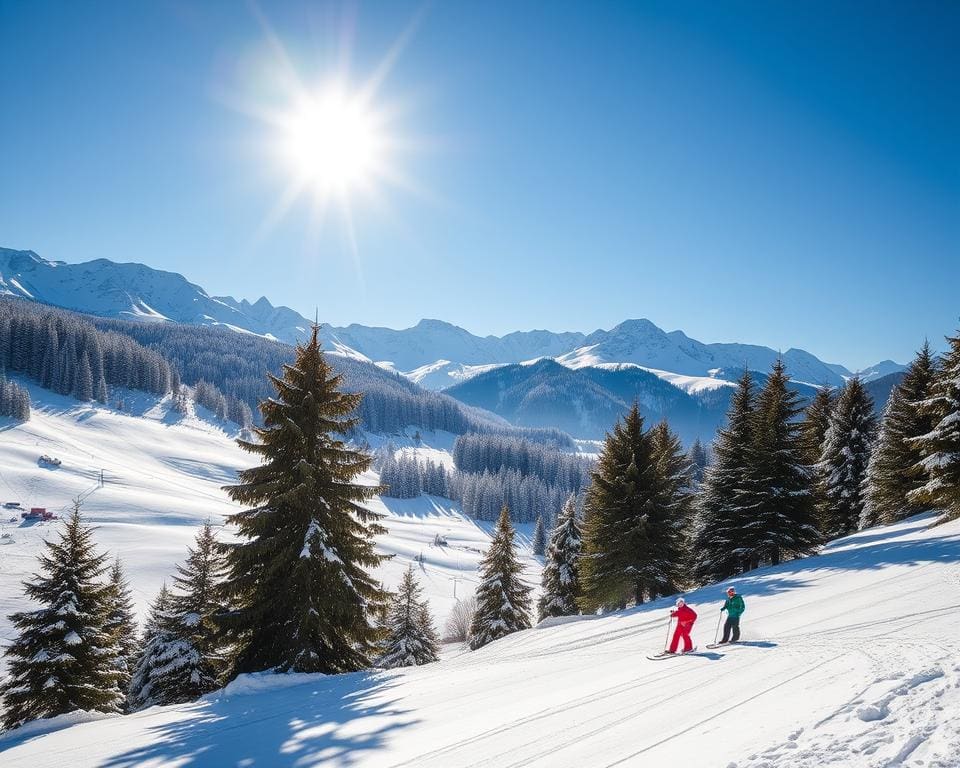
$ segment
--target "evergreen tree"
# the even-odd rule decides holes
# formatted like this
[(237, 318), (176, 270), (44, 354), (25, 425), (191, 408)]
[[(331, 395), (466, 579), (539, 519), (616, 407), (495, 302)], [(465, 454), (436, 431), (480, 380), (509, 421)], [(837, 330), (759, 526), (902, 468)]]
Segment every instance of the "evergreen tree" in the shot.
[(58, 541), (48, 541), (40, 560), (41, 573), (24, 583), (26, 595), (42, 606), (36, 610), (15, 613), (9, 618), (19, 633), (5, 652), (8, 662), (8, 675), (0, 688), (3, 704), (3, 726), (9, 729), (38, 718), (47, 718), (79, 709), (118, 713), (122, 699), (117, 685), (121, 677), (114, 640), (104, 628), (111, 606), (111, 586), (100, 580), (106, 570), (106, 555), (96, 551), (93, 541), (93, 530), (82, 523), (78, 502), (65, 522)]
[(824, 443), (819, 468), (825, 501), (821, 528), (828, 539), (850, 534), (858, 529), (865, 504), (864, 483), (876, 429), (876, 419), (873, 400), (858, 378), (854, 377), (848, 381), (837, 399), (831, 415), (829, 428)]
[(804, 417), (800, 424), (800, 435), (805, 463), (809, 471), (816, 515), (816, 519), (821, 522), (824, 518), (827, 501), (823, 479), (818, 466), (822, 455), (823, 445), (829, 426), (830, 417), (835, 403), (836, 396), (834, 390), (825, 386), (819, 387), (816, 394), (804, 411)]
[(639, 603), (674, 591), (682, 544), (677, 535), (678, 523), (674, 497), (666, 487), (664, 474), (659, 466), (654, 438), (643, 430), (643, 421), (636, 403), (607, 437), (587, 494), (588, 517), (584, 529), (584, 556), (581, 560), (582, 607), (586, 610), (608, 607), (623, 607), (630, 598)]
[(542, 515), (537, 515), (535, 527), (532, 540), (532, 547), (534, 555), (543, 556), (546, 550), (546, 534)]
[(579, 578), (579, 562), (582, 546), (582, 535), (580, 522), (577, 517), (575, 496), (571, 495), (563, 507), (551, 536), (549, 545), (546, 551), (546, 559), (542, 575), (542, 592), (538, 605), (538, 616), (541, 621), (550, 616), (561, 616), (576, 615), (580, 612), (577, 600), (580, 591)]
[(174, 681), (170, 673), (183, 661), (183, 648), (176, 638), (175, 629), (176, 619), (171, 610), (171, 595), (165, 583), (154, 601), (144, 628), (142, 649), (135, 664), (128, 693), (127, 705), (130, 711), (136, 711), (150, 706), (171, 704), (179, 701), (170, 685)]
[(931, 417), (934, 425), (930, 432), (914, 440), (921, 452), (918, 469), (926, 473), (929, 478), (923, 486), (911, 492), (909, 498), (911, 502), (923, 504), (943, 511), (942, 522), (960, 517), (960, 335), (947, 338), (950, 348), (942, 360), (931, 389), (930, 397), (921, 403), (921, 412)]
[(709, 462), (708, 454), (699, 437), (697, 437), (691, 447), (688, 453), (688, 461), (691, 463), (693, 483), (698, 486), (702, 481)]
[(718, 431), (713, 448), (713, 461), (706, 471), (697, 504), (697, 520), (693, 543), (694, 576), (700, 583), (722, 580), (750, 568), (752, 552), (744, 540), (743, 530), (752, 517), (757, 501), (753, 480), (754, 382), (749, 372), (745, 370), (731, 399), (726, 426)]
[(928, 482), (928, 473), (920, 463), (923, 457), (918, 440), (933, 431), (936, 425), (932, 410), (923, 406), (930, 396), (936, 370), (935, 362), (928, 343), (925, 343), (909, 367), (902, 380), (892, 391), (885, 408), (877, 440), (870, 458), (866, 481), (866, 500), (860, 523), (861, 528), (893, 522), (926, 510), (928, 506), (920, 500), (913, 500), (910, 496)]
[(405, 573), (399, 589), (393, 600), (387, 623), (388, 633), (385, 651), (378, 664), (385, 668), (416, 666), (438, 661), (439, 643), (426, 602), (421, 597), (422, 591), (414, 576), (412, 564)]
[(193, 700), (204, 694), (216, 689), (223, 666), (215, 624), (215, 615), (221, 607), (218, 591), (223, 576), (224, 564), (211, 526), (208, 522), (198, 533), (195, 546), (189, 549), (185, 564), (177, 566), (177, 572), (173, 578), (175, 590), (169, 596), (170, 632), (177, 645), (176, 662), (169, 663), (165, 688), (168, 693), (166, 703), (176, 703)]
[(232, 673), (266, 670), (336, 673), (366, 668), (380, 632), (370, 617), (387, 597), (365, 569), (376, 567), (384, 558), (375, 552), (373, 536), (385, 532), (378, 515), (360, 505), (378, 490), (353, 482), (372, 463), (369, 455), (350, 449), (339, 437), (354, 429), (358, 421), (350, 416), (362, 396), (342, 392), (340, 375), (334, 375), (320, 349), (315, 325), (309, 343), (297, 346), (295, 363), (284, 367), (283, 377), (269, 376), (278, 394), (259, 405), (265, 426), (255, 429), (259, 442), (238, 441), (241, 448), (264, 458), (263, 465), (240, 472), (240, 483), (227, 489), (232, 499), (250, 507), (228, 518), (244, 541), (226, 546), (228, 569), (225, 591), (230, 607), (220, 617), (226, 641), (236, 649)]
[(818, 388), (816, 394), (804, 411), (804, 418), (801, 423), (800, 437), (804, 453), (805, 463), (811, 467), (819, 463), (821, 457), (823, 444), (829, 426), (830, 418), (835, 402), (835, 394), (833, 389), (824, 386)]
[(108, 611), (103, 627), (105, 633), (112, 638), (119, 676), (117, 682), (117, 688), (125, 698), (139, 652), (139, 638), (133, 611), (133, 603), (130, 587), (118, 556), (109, 572), (108, 582), (110, 589)]
[(657, 473), (659, 496), (656, 500), (660, 520), (658, 533), (660, 566), (664, 576), (658, 587), (660, 594), (672, 594), (681, 590), (687, 578), (690, 540), (693, 518), (693, 482), (694, 469), (677, 435), (671, 431), (666, 421), (660, 421), (650, 432), (652, 457)]
[(778, 359), (757, 398), (754, 415), (752, 456), (757, 502), (742, 532), (752, 564), (767, 562), (776, 566), (784, 556), (810, 555), (821, 540), (816, 524), (816, 514), (812, 472), (806, 464), (802, 428), (796, 418), (802, 410), (798, 393), (788, 387), (789, 380), (782, 361)]
[(477, 609), (471, 624), (470, 648), (474, 650), (516, 631), (530, 628), (530, 588), (521, 578), (523, 568), (518, 559), (514, 547), (514, 530), (510, 521), (509, 510), (505, 505), (501, 511), (491, 544), (480, 564), (480, 583), (476, 591)]

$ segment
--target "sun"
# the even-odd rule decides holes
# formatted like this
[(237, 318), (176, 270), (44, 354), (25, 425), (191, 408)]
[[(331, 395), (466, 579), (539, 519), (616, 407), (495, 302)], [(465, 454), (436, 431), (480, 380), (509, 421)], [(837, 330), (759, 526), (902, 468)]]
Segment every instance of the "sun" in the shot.
[(333, 85), (311, 94), (302, 94), (294, 108), (280, 120), (279, 148), (285, 162), (299, 182), (322, 196), (347, 194), (355, 189), (369, 184), (382, 169), (385, 140), (380, 120), (374, 111), (358, 97), (351, 98), (341, 86)]

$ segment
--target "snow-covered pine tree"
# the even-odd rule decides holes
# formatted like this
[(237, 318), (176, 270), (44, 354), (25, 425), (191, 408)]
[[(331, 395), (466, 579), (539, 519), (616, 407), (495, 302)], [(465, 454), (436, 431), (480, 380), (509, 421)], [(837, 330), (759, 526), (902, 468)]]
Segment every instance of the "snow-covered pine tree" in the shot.
[(823, 479), (819, 466), (824, 443), (836, 397), (835, 391), (831, 387), (823, 386), (818, 388), (816, 394), (804, 410), (804, 417), (800, 424), (800, 437), (804, 458), (811, 480), (811, 489), (813, 493), (816, 518), (819, 524), (824, 518), (827, 502)]
[(358, 424), (352, 415), (362, 395), (341, 392), (341, 377), (333, 373), (320, 349), (316, 325), (307, 344), (297, 346), (295, 363), (284, 367), (283, 377), (269, 376), (278, 394), (259, 405), (265, 426), (255, 429), (259, 442), (238, 441), (242, 448), (263, 458), (264, 464), (241, 472), (238, 484), (227, 488), (232, 499), (249, 507), (228, 519), (237, 528), (241, 542), (226, 545), (228, 572), (224, 587), (229, 607), (219, 618), (227, 641), (235, 650), (231, 674), (264, 670), (338, 673), (368, 667), (380, 633), (372, 616), (387, 596), (366, 571), (384, 560), (374, 549), (374, 536), (384, 532), (377, 515), (360, 504), (374, 495), (378, 489), (353, 482), (372, 463), (369, 455), (349, 448), (341, 438)]
[(579, 563), (582, 547), (582, 537), (581, 524), (576, 513), (576, 497), (571, 493), (558, 517), (556, 526), (551, 534), (542, 575), (542, 593), (538, 603), (538, 616), (541, 621), (550, 616), (561, 616), (576, 615), (580, 612), (577, 600), (580, 591), (579, 578)]
[(758, 501), (742, 531), (743, 542), (750, 550), (749, 558), (752, 564), (765, 563), (778, 564), (784, 556), (810, 555), (822, 539), (817, 526), (812, 473), (806, 462), (800, 422), (796, 418), (802, 410), (799, 395), (788, 386), (789, 381), (782, 360), (778, 359), (756, 399), (753, 429), (753, 473)]
[(909, 497), (912, 502), (926, 504), (943, 512), (941, 523), (960, 517), (960, 333), (954, 337), (948, 337), (949, 349), (943, 358), (931, 388), (930, 397), (922, 403), (922, 411), (932, 417), (934, 425), (930, 432), (916, 439), (922, 455), (917, 467), (926, 472), (929, 478), (923, 486), (911, 492)]
[(830, 423), (824, 442), (821, 460), (818, 466), (825, 500), (820, 527), (826, 537), (834, 538), (850, 534), (858, 529), (865, 502), (864, 484), (876, 430), (876, 419), (873, 400), (857, 376), (847, 382), (837, 399), (831, 414)]
[(836, 395), (835, 391), (829, 387), (823, 386), (818, 388), (814, 397), (804, 410), (804, 417), (800, 424), (800, 437), (804, 452), (805, 463), (811, 467), (819, 463), (821, 457), (823, 444), (830, 422), (830, 417), (835, 403)]
[(224, 665), (224, 659), (219, 646), (215, 616), (222, 606), (219, 591), (225, 566), (211, 526), (208, 522), (200, 530), (184, 564), (177, 566), (177, 573), (173, 576), (174, 588), (169, 597), (170, 630), (174, 639), (178, 642), (176, 662), (169, 663), (164, 687), (168, 694), (166, 704), (190, 701), (217, 688)]
[(105, 554), (97, 552), (93, 540), (93, 530), (83, 524), (78, 501), (64, 523), (58, 541), (46, 541), (46, 550), (39, 558), (42, 573), (23, 583), (27, 596), (40, 605), (39, 609), (12, 614), (10, 619), (18, 633), (5, 652), (8, 663), (7, 677), (0, 688), (3, 706), (3, 726), (9, 729), (38, 718), (46, 718), (80, 709), (104, 712), (120, 712), (122, 698), (117, 685), (120, 678), (114, 640), (104, 628), (110, 608), (110, 585), (100, 580), (107, 569)]
[(704, 583), (722, 580), (750, 568), (750, 549), (744, 545), (743, 528), (752, 518), (752, 511), (757, 503), (753, 479), (754, 383), (750, 372), (745, 370), (731, 399), (726, 426), (718, 431), (713, 447), (713, 461), (706, 471), (697, 501), (697, 517), (693, 539), (692, 554), (695, 580)]
[(878, 435), (868, 466), (866, 481), (866, 499), (860, 522), (860, 528), (893, 522), (929, 509), (926, 503), (911, 498), (912, 493), (925, 485), (930, 477), (921, 465), (922, 453), (917, 440), (930, 433), (936, 425), (932, 410), (921, 406), (930, 396), (936, 370), (936, 365), (929, 343), (925, 343), (908, 368), (902, 380), (892, 391), (885, 408)]
[(133, 604), (130, 587), (125, 575), (120, 558), (117, 556), (109, 572), (108, 581), (110, 589), (108, 611), (103, 627), (104, 631), (112, 638), (119, 676), (117, 683), (118, 689), (125, 699), (139, 651), (140, 642), (133, 610)]
[(151, 606), (150, 612), (144, 627), (142, 648), (135, 664), (128, 691), (127, 706), (130, 711), (136, 711), (150, 706), (171, 704), (177, 701), (170, 686), (173, 679), (170, 675), (171, 669), (182, 663), (184, 649), (176, 639), (175, 630), (176, 619), (171, 610), (171, 595), (165, 583)]
[(480, 563), (480, 583), (476, 592), (477, 608), (472, 620), (470, 634), (470, 648), (474, 650), (516, 631), (530, 628), (530, 588), (522, 579), (523, 566), (519, 562), (514, 547), (515, 532), (510, 521), (509, 510), (505, 505), (501, 511), (490, 547)]
[(438, 660), (439, 643), (427, 605), (421, 596), (422, 590), (415, 578), (412, 564), (404, 574), (399, 588), (392, 601), (387, 622), (387, 630), (388, 634), (384, 653), (378, 663), (380, 667), (389, 668), (424, 665)]
[[(655, 437), (643, 429), (643, 421), (636, 403), (607, 437), (588, 491), (586, 504), (590, 511), (584, 527), (584, 556), (581, 560), (581, 605), (584, 611), (623, 606), (631, 599), (638, 603), (674, 591), (683, 556), (683, 541), (677, 536), (678, 498), (676, 492), (677, 484), (661, 471)], [(681, 452), (677, 458), (686, 465), (685, 458)], [(662, 451), (673, 453), (668, 447), (661, 447)]]
[(541, 556), (545, 554), (547, 543), (544, 523), (542, 515), (538, 515), (536, 521), (532, 539), (532, 547), (534, 555)]

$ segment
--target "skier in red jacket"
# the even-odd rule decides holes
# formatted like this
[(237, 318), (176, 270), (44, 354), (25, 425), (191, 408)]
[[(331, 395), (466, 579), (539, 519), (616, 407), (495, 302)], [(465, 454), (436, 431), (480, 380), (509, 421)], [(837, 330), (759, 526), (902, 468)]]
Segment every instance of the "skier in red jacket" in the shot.
[(681, 637), (684, 642), (684, 653), (691, 651), (693, 647), (690, 635), (692, 628), (697, 617), (696, 612), (686, 604), (684, 598), (678, 598), (676, 602), (676, 609), (669, 614), (677, 619), (677, 624), (668, 653), (676, 653)]

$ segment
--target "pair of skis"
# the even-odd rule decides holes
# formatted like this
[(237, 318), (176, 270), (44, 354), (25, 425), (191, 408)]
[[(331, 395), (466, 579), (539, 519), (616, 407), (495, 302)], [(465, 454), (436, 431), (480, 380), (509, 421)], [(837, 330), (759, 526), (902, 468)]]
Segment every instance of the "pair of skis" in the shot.
[(699, 650), (695, 645), (693, 648), (687, 651), (672, 652), (666, 651), (666, 650), (654, 655), (646, 656), (650, 660), (659, 660), (694, 654)]
[[(698, 649), (695, 645), (690, 651), (676, 652), (672, 653), (668, 651), (664, 651), (654, 655), (646, 656), (650, 660), (660, 660), (678, 657), (686, 655), (696, 654)], [(738, 644), (734, 642), (729, 642), (727, 643), (712, 643), (705, 646), (706, 649), (716, 649)]]

